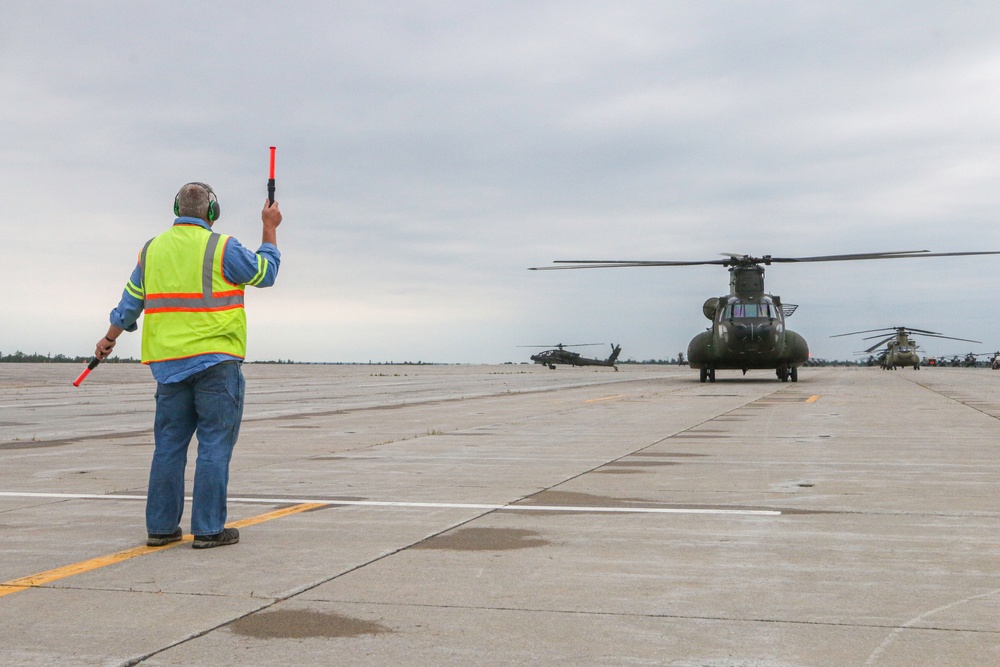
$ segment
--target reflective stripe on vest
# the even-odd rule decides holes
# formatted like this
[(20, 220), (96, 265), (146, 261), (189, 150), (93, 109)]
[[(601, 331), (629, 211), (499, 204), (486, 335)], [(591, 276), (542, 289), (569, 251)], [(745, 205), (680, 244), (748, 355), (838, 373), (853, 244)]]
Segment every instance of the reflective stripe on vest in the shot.
[[(145, 314), (172, 311), (211, 311), (244, 307), (244, 291), (240, 289), (218, 292), (213, 291), (214, 259), (217, 247), (223, 235), (212, 232), (204, 253), (201, 270), (201, 293), (164, 293), (154, 294), (147, 292), (145, 296)], [(143, 286), (147, 284), (145, 279), (146, 253), (152, 240), (143, 248), (142, 258)]]
[(179, 224), (145, 244), (140, 256), (142, 283), (144, 291), (144, 317), (141, 360), (145, 363), (218, 353), (244, 358), (246, 349), (246, 320), (243, 308), (243, 286), (227, 282), (223, 272), (224, 247), (230, 236), (213, 233), (196, 225)]

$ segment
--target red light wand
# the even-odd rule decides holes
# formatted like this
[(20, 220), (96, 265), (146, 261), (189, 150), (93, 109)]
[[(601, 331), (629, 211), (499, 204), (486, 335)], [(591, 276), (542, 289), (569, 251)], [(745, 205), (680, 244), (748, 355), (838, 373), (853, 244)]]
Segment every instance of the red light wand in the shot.
[(78, 377), (73, 383), (73, 386), (78, 387), (89, 374), (101, 361), (95, 356), (88, 365), (87, 367)]
[(275, 155), (276, 147), (270, 146), (269, 178), (267, 186), (269, 205), (274, 203), (275, 185)]

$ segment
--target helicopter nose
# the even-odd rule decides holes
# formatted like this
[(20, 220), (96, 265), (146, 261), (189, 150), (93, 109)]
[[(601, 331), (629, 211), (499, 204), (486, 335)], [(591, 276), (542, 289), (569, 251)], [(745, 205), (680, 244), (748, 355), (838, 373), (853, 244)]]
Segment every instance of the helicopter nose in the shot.
[(733, 335), (736, 340), (742, 342), (761, 342), (766, 341), (770, 338), (771, 332), (771, 325), (767, 323), (756, 324), (746, 323), (739, 323), (734, 325), (733, 330)]

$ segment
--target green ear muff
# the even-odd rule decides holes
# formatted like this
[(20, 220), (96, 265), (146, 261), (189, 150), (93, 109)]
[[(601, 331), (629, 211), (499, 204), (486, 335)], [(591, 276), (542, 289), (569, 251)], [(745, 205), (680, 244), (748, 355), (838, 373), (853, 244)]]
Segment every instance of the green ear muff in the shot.
[(210, 201), (207, 212), (207, 218), (210, 222), (214, 222), (220, 217), (221, 211), (218, 202), (214, 197), (214, 193), (211, 193), (213, 198)]

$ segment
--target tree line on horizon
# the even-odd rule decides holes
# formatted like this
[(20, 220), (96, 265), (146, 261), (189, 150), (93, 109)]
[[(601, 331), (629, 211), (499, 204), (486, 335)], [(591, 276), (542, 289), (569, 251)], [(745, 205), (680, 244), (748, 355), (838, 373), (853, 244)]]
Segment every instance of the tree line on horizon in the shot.
[[(76, 356), (71, 357), (63, 354), (52, 355), (51, 353), (45, 355), (37, 353), (27, 354), (21, 351), (17, 351), (14, 353), (5, 355), (0, 351), (0, 363), (86, 363), (90, 361), (92, 357)], [(112, 357), (101, 363), (140, 363), (141, 360), (130, 358)]]
[[(88, 363), (93, 357), (77, 356), (69, 356), (62, 354), (27, 354), (21, 351), (17, 351), (12, 354), (4, 354), (0, 351), (0, 363)], [(670, 360), (656, 359), (637, 361), (631, 359), (617, 361), (621, 365), (685, 365), (687, 361), (680, 361), (675, 358)], [(365, 364), (358, 362), (319, 362), (338, 365), (439, 365), (432, 362), (369, 362)], [(865, 365), (864, 360), (853, 360), (847, 361), (813, 359), (807, 365), (815, 366), (840, 365)], [(259, 360), (248, 363), (269, 364), (306, 364), (315, 365), (315, 362), (298, 362), (290, 359), (284, 360)], [(101, 363), (141, 363), (140, 359), (112, 356)], [(505, 362), (510, 365), (518, 362)]]

